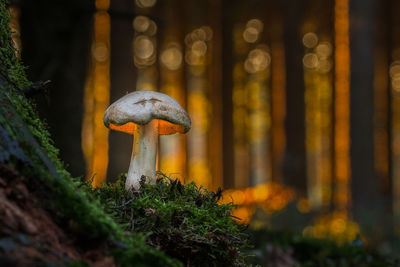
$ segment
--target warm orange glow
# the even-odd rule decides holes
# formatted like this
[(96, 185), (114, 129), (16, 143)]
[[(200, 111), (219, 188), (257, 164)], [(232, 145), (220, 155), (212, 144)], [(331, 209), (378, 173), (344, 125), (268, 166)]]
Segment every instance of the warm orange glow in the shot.
[(20, 8), (16, 6), (11, 5), (8, 9), (8, 10), (10, 14), (9, 26), (11, 30), (11, 36), (14, 48), (14, 51), (17, 58), (20, 58), (22, 46), (21, 42), (20, 29), (20, 25), (19, 21), (20, 17)]
[(247, 224), (250, 222), (251, 218), (254, 213), (255, 210), (253, 206), (242, 206), (234, 210), (233, 211), (232, 215), (234, 216), (233, 219), (242, 224)]
[(336, 190), (334, 194), (334, 203), (337, 209), (344, 212), (347, 210), (350, 201), (349, 196), (349, 183), (351, 171), (350, 166), (350, 158), (349, 154), (350, 148), (350, 131), (349, 127), (350, 119), (350, 60), (349, 37), (349, 11), (348, 0), (337, 0), (335, 3), (335, 129), (334, 147), (335, 163)]
[[(168, 135), (176, 133), (184, 133), (184, 127), (180, 125), (177, 125), (167, 121), (163, 120), (156, 120), (158, 123), (158, 131), (159, 135)], [(124, 132), (130, 134), (134, 134), (137, 128), (137, 124), (130, 122), (122, 125), (109, 124), (109, 128), (114, 130)]]
[(240, 189), (232, 189), (224, 191), (223, 197), (220, 201), (221, 204), (232, 203), (239, 206), (239, 209), (234, 210), (233, 215), (240, 218), (239, 223), (248, 223), (254, 212), (256, 207), (260, 207), (268, 214), (281, 210), (287, 206), (287, 204), (294, 200), (295, 194), (293, 190), (286, 188), (279, 184), (270, 182), (251, 187)]
[(110, 5), (110, 0), (96, 0), (95, 3), (95, 5), (96, 9), (100, 11), (101, 10), (108, 10)]
[(309, 202), (306, 198), (302, 198), (297, 202), (296, 206), (298, 210), (302, 213), (307, 213), (311, 211), (311, 206)]
[(98, 9), (94, 16), (94, 35), (92, 47), (92, 55), (90, 61), (90, 67), (85, 87), (84, 98), (84, 109), (82, 131), (82, 148), (84, 155), (87, 169), (86, 174), (87, 179), (93, 178), (92, 185), (98, 187), (105, 181), (106, 177), (108, 162), (108, 131), (103, 124), (103, 115), (109, 103), (110, 73), (109, 75), (110, 63), (109, 55), (110, 47), (110, 17), (106, 10), (109, 5), (109, 0), (96, 0), (96, 6)]
[(353, 221), (349, 220), (346, 212), (335, 212), (323, 215), (316, 218), (313, 225), (305, 227), (303, 231), (303, 235), (308, 237), (321, 238), (328, 238), (333, 240), (340, 244), (344, 244), (355, 240), (360, 233), (360, 229), (357, 223)]

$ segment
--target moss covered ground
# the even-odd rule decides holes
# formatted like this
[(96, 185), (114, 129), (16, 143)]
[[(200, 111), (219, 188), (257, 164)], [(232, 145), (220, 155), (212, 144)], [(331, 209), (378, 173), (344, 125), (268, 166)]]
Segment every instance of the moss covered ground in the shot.
[(105, 184), (100, 188), (92, 188), (87, 184), (87, 191), (104, 205), (107, 212), (113, 216), (114, 220), (123, 226), (124, 230), (133, 233), (140, 233), (146, 236), (146, 243), (163, 251), (174, 258), (178, 259), (187, 266), (245, 266), (245, 256), (242, 251), (247, 247), (247, 236), (244, 232), (245, 226), (236, 223), (231, 216), (233, 203), (219, 205), (218, 201), (221, 196), (221, 191), (211, 192), (193, 183), (184, 185), (177, 180), (173, 180), (160, 173), (155, 186), (146, 182), (144, 176), (138, 191), (125, 191), (125, 175), (122, 175), (115, 184)]

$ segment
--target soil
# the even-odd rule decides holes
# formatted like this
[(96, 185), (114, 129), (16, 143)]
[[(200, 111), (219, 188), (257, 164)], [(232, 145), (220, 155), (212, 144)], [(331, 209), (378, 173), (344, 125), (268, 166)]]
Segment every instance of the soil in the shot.
[(51, 204), (46, 197), (46, 189), (38, 183), (34, 185), (26, 178), (9, 165), (0, 164), (0, 266), (25, 266), (62, 265), (73, 262), (86, 262), (91, 266), (101, 267), (102, 266), (115, 266), (113, 257), (110, 256), (108, 247), (106, 242), (101, 240), (91, 240), (85, 237), (84, 233), (80, 232), (71, 220), (63, 218), (50, 208)]

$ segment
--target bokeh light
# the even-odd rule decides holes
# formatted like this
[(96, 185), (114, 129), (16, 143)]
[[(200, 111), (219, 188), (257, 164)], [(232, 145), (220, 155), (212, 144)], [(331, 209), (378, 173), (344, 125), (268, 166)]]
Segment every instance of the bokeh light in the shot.
[(304, 46), (308, 48), (312, 48), (316, 46), (318, 43), (318, 37), (315, 33), (311, 32), (307, 32), (303, 37), (303, 42)]
[(248, 223), (254, 213), (256, 208), (260, 208), (269, 214), (282, 210), (291, 202), (295, 199), (295, 192), (291, 189), (285, 187), (276, 183), (271, 182), (265, 183), (252, 187), (248, 187), (243, 189), (233, 189), (224, 191), (223, 196), (219, 202), (221, 204), (232, 203), (239, 206), (233, 213), (239, 223)]
[(247, 27), (243, 33), (243, 37), (245, 41), (249, 43), (253, 43), (257, 41), (259, 32), (258, 34), (258, 30), (252, 27), (249, 27), (248, 29)]
[(360, 233), (360, 229), (357, 223), (353, 221), (348, 219), (346, 213), (340, 212), (334, 212), (332, 213), (325, 214), (316, 218), (313, 225), (308, 226), (303, 229), (303, 235), (307, 237), (322, 238), (326, 238), (334, 240), (340, 244), (344, 244), (355, 240)]
[(395, 61), (391, 64), (389, 72), (390, 73), (391, 83), (392, 87), (395, 92), (400, 92), (400, 61)]
[(192, 52), (194, 56), (199, 57), (203, 56), (205, 55), (207, 50), (207, 46), (205, 42), (201, 40), (196, 40), (192, 45)]
[(262, 71), (266, 69), (269, 65), (271, 61), (271, 59), (270, 54), (265, 50), (267, 49), (256, 48), (250, 52), (247, 59), (244, 64), (246, 71), (250, 73), (254, 73)]
[(255, 43), (259, 38), (259, 36), (263, 29), (263, 23), (258, 19), (252, 19), (247, 22), (246, 27), (243, 33), (243, 38), (246, 42), (251, 43)]
[(252, 19), (248, 21), (246, 25), (247, 28), (252, 28), (256, 29), (258, 33), (261, 33), (263, 30), (263, 26), (264, 26), (262, 21), (258, 19)]
[(92, 50), (92, 54), (96, 61), (100, 62), (104, 62), (108, 60), (109, 56), (109, 50), (107, 46), (104, 42), (95, 42), (97, 43), (93, 44)]
[(186, 35), (184, 40), (186, 45), (185, 62), (191, 66), (197, 66), (197, 68), (192, 70), (193, 73), (197, 73), (197, 75), (201, 75), (205, 71), (204, 67), (206, 63), (206, 55), (208, 48), (208, 43), (212, 38), (213, 33), (211, 28), (207, 26), (203, 26), (195, 29)]
[(139, 67), (146, 66), (153, 64), (155, 61), (155, 45), (153, 41), (147, 36), (143, 35), (138, 35), (133, 42), (134, 58), (135, 65)]
[(316, 53), (320, 59), (321, 58), (324, 59), (330, 56), (331, 56), (332, 52), (332, 45), (328, 42), (321, 42), (315, 49)]
[(154, 0), (135, 0), (136, 5), (141, 8), (148, 8), (153, 7), (156, 3), (158, 1)]
[(306, 68), (313, 69), (317, 67), (319, 62), (317, 55), (314, 53), (307, 53), (303, 58), (303, 63)]
[(176, 70), (181, 67), (182, 61), (182, 53), (180, 48), (178, 44), (174, 43), (172, 43), (168, 45), (168, 46), (161, 54), (160, 60), (165, 67), (170, 70)]
[(145, 16), (137, 16), (133, 21), (132, 25), (136, 32), (144, 34), (148, 36), (154, 36), (157, 32), (157, 27), (156, 23), (152, 20)]
[(135, 39), (134, 46), (135, 56), (136, 56), (142, 59), (147, 59), (151, 57), (153, 55), (154, 51), (154, 46), (151, 40), (147, 37), (142, 35), (143, 36), (140, 36)]
[(150, 20), (145, 16), (138, 16), (134, 19), (133, 24), (133, 28), (138, 32), (142, 32), (142, 33), (146, 32), (150, 25)]

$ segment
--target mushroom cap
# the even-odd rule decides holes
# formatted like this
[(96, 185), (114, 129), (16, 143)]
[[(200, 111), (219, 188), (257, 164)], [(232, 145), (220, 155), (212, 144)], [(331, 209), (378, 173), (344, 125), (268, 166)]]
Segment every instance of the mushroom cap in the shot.
[(137, 125), (144, 125), (156, 118), (159, 122), (159, 135), (175, 134), (176, 132), (185, 133), (191, 129), (191, 121), (189, 116), (185, 110), (172, 98), (165, 94), (153, 91), (135, 91), (124, 96), (109, 106), (104, 115), (103, 120), (106, 127), (116, 130), (132, 134), (135, 132)]

